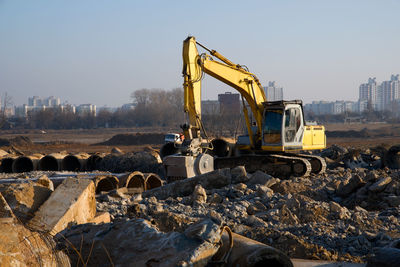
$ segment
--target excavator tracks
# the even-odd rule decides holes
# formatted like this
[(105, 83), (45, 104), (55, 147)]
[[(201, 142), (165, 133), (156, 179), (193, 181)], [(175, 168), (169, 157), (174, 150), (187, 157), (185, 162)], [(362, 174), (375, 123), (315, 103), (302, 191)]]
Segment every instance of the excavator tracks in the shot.
[(232, 168), (238, 166), (244, 166), (248, 172), (254, 172), (260, 170), (265, 172), (273, 176), (283, 178), (287, 178), (291, 176), (301, 177), (304, 176), (309, 176), (312, 171), (312, 166), (308, 159), (301, 157), (288, 155), (272, 154), (265, 155), (244, 155), (232, 157), (223, 157), (214, 159), (214, 169), (228, 168)]
[(314, 155), (302, 154), (295, 154), (291, 155), (291, 156), (303, 158), (309, 161), (311, 165), (312, 169), (311, 173), (316, 174), (321, 174), (325, 172), (327, 167), (326, 162), (322, 157)]

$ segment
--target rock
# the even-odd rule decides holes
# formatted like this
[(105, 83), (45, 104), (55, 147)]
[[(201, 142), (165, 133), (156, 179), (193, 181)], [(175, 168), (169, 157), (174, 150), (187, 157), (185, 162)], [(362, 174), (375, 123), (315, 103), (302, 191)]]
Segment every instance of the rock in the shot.
[(247, 210), (246, 210), (248, 215), (255, 215), (257, 213), (266, 211), (267, 209), (264, 204), (263, 205), (260, 201), (256, 201), (254, 204), (250, 204), (247, 208)]
[(256, 185), (256, 195), (263, 199), (267, 199), (272, 197), (274, 193), (273, 190), (266, 186), (260, 185)]
[(391, 195), (389, 196), (388, 196), (384, 198), (386, 202), (388, 202), (391, 207), (396, 207), (400, 205), (400, 196)]
[(99, 212), (101, 213), (97, 213), (95, 217), (93, 219), (89, 220), (89, 223), (98, 224), (106, 223), (110, 223), (111, 221), (110, 213), (108, 212)]
[(256, 171), (256, 172), (252, 174), (250, 178), (248, 183), (251, 184), (256, 185), (258, 184), (269, 187), (275, 184), (276, 182), (274, 178), (272, 176), (265, 173), (261, 171)]
[(341, 207), (338, 203), (331, 201), (330, 204), (330, 208), (331, 212), (333, 212), (337, 218), (342, 219), (349, 219), (351, 215), (349, 211), (346, 207)]
[(200, 185), (196, 185), (193, 192), (192, 196), (192, 200), (193, 202), (202, 203), (206, 203), (207, 201), (207, 195), (205, 189)]
[(211, 204), (217, 204), (222, 203), (223, 199), (218, 193), (213, 193), (215, 194), (212, 194), (208, 201)]
[(385, 188), (392, 180), (393, 179), (389, 176), (385, 177), (380, 179), (368, 188), (369, 191), (374, 192), (380, 192), (384, 190), (385, 190)]
[(353, 192), (357, 189), (365, 185), (365, 183), (360, 176), (356, 174), (357, 175), (352, 176), (348, 181), (343, 183), (339, 188), (336, 193), (340, 196), (345, 197), (343, 196), (347, 196)]
[(376, 171), (370, 171), (372, 172), (367, 172), (369, 173), (365, 176), (365, 180), (368, 182), (375, 182), (379, 177), (379, 176)]
[(52, 191), (54, 191), (54, 186), (52, 181), (45, 175), (41, 176), (36, 182), (36, 184), (43, 186), (47, 188)]
[(56, 189), (35, 214), (34, 218), (28, 224), (35, 229), (50, 232), (54, 234), (60, 232), (71, 224), (77, 224), (86, 223), (93, 219), (96, 213), (95, 187), (93, 182), (88, 179), (67, 178)]
[(249, 179), (249, 177), (247, 175), (247, 174), (246, 170), (244, 166), (238, 166), (236, 167), (231, 169), (232, 183), (246, 183)]
[(399, 266), (400, 260), (400, 249), (392, 248), (377, 248), (373, 256), (369, 258), (366, 267), (388, 267)]

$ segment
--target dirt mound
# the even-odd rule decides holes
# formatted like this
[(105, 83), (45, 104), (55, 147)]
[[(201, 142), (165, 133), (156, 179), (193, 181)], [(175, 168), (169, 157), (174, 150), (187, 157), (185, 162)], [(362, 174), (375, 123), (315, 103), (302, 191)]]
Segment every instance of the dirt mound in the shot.
[(11, 139), (8, 139), (0, 138), (0, 146), (28, 146), (33, 144), (29, 137), (23, 136), (18, 136)]
[(374, 137), (375, 135), (374, 133), (369, 130), (365, 128), (363, 130), (359, 131), (352, 130), (346, 131), (326, 131), (326, 136), (329, 137), (333, 137), (352, 138), (363, 138)]
[(118, 134), (114, 136), (108, 140), (107, 141), (95, 144), (93, 145), (108, 145), (112, 146), (119, 145), (134, 145), (155, 144), (163, 144), (164, 142), (164, 134), (160, 133), (150, 133), (144, 134), (139, 133), (135, 134)]

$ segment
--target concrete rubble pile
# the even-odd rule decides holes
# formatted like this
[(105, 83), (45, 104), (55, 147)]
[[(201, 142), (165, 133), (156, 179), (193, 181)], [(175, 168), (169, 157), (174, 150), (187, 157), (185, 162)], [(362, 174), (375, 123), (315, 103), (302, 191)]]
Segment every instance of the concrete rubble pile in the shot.
[[(41, 262), (48, 266), (98, 266), (106, 265), (134, 266), (257, 266), (263, 264), (276, 264), (273, 266), (337, 266), (333, 262), (353, 262), (343, 266), (392, 266), (400, 261), (400, 171), (380, 165), (388, 160), (386, 153), (386, 159), (364, 155), (369, 151), (356, 152), (336, 146), (320, 152), (328, 160), (330, 167), (324, 174), (281, 180), (262, 172), (248, 173), (242, 165), (232, 169), (222, 169), (188, 179), (167, 183), (155, 173), (160, 164), (154, 153), (111, 154), (101, 159), (100, 163), (109, 162), (122, 170), (124, 165), (135, 164), (132, 159), (148, 167), (142, 172), (138, 171), (118, 174), (103, 172), (81, 173), (65, 173), (54, 171), (4, 175), (0, 180), (0, 237), (12, 244), (31, 238), (37, 239), (31, 254), (22, 254), (24, 247), (12, 246), (0, 246), (0, 262), (6, 262), (5, 266), (14, 266), (15, 262), (28, 266)], [(298, 259), (320, 260), (317, 262), (303, 261)]]

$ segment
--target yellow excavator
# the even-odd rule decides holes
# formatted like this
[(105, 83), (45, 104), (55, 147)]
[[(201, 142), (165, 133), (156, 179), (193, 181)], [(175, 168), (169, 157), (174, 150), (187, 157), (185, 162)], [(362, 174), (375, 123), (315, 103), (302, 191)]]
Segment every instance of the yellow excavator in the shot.
[[(257, 77), (244, 66), (235, 64), (214, 50), (209, 49), (196, 41), (195, 37), (189, 36), (183, 43), (184, 111), (187, 115), (187, 123), (181, 126), (185, 137), (181, 144), (169, 143), (162, 147), (161, 152), (168, 180), (188, 178), (222, 168), (231, 168), (237, 166), (245, 166), (246, 170), (250, 172), (260, 170), (277, 177), (306, 176), (312, 173), (323, 173), (326, 168), (326, 163), (321, 157), (302, 152), (326, 148), (325, 126), (315, 125), (306, 125), (301, 100), (285, 101), (267, 101), (263, 88)], [(240, 93), (242, 100), (242, 105), (248, 134), (237, 138), (234, 148), (222, 139), (209, 140), (204, 129), (201, 117), (201, 83), (205, 73), (236, 89)], [(207, 52), (198, 54), (198, 46), (202, 48)], [(248, 113), (250, 108), (252, 115)]]

